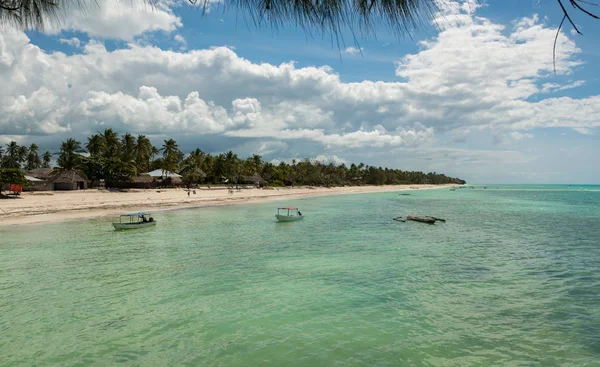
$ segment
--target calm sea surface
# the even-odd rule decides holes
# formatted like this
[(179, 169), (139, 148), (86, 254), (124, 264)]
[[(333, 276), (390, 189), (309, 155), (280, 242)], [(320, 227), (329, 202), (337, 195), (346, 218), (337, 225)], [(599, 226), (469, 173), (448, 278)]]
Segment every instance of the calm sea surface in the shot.
[[(0, 228), (0, 366), (118, 366), (405, 366), (490, 366), (495, 365), (600, 366), (600, 186), (490, 186), (473, 189), (416, 191), (405, 197), (395, 193), (338, 196), (259, 204), (182, 210), (156, 213), (157, 228), (127, 232), (113, 232), (110, 218), (57, 224)], [(303, 222), (276, 224), (274, 220), (275, 208), (282, 204), (299, 206), (306, 217)], [(394, 215), (431, 215), (449, 220), (444, 224), (399, 223), (391, 220)]]

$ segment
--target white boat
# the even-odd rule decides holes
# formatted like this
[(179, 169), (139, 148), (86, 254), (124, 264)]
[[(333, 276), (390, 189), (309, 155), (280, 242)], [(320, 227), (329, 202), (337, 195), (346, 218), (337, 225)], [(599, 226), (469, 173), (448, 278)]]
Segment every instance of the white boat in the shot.
[(277, 210), (277, 214), (275, 215), (276, 219), (280, 222), (289, 222), (302, 220), (304, 217), (301, 213), (297, 208), (289, 207), (285, 207), (287, 208), (278, 208)]
[(137, 229), (155, 226), (156, 222), (149, 213), (140, 212), (138, 213), (124, 214), (120, 215), (119, 222), (112, 222), (113, 226), (116, 230), (120, 230), (122, 231), (132, 229)]

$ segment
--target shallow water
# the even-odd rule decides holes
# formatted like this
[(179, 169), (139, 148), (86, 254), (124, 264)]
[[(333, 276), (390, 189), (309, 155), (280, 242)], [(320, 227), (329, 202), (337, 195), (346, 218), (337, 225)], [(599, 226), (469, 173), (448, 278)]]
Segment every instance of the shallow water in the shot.
[[(509, 186), (487, 185), (488, 189), (416, 191), (405, 197), (394, 193), (324, 197), (285, 202), (299, 207), (306, 217), (301, 223), (274, 223), (275, 208), (284, 202), (183, 210), (156, 213), (157, 228), (126, 232), (113, 232), (109, 219), (0, 229), (0, 361), (3, 366), (87, 365), (296, 366), (386, 366), (411, 365), (459, 366), (506, 365), (600, 365), (600, 186)], [(397, 223), (390, 218), (406, 214), (431, 215), (449, 220), (444, 224)]]

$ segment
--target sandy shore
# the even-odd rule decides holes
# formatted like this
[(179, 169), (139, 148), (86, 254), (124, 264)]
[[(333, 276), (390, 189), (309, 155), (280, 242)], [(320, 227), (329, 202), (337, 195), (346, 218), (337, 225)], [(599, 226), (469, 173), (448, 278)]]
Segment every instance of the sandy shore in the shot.
[(258, 189), (244, 189), (230, 193), (225, 189), (197, 189), (196, 194), (190, 193), (183, 189), (139, 190), (131, 190), (127, 192), (110, 192), (105, 190), (63, 191), (41, 192), (24, 192), (19, 198), (0, 200), (0, 226), (7, 225), (56, 222), (60, 221), (105, 216), (113, 216), (124, 212), (147, 211), (153, 211), (179, 208), (223, 205), (263, 201), (292, 199), (315, 196), (398, 191), (421, 189), (431, 189), (454, 185), (396, 185), (394, 186), (375, 186), (320, 188), (301, 187), (295, 188), (284, 188), (268, 190)]

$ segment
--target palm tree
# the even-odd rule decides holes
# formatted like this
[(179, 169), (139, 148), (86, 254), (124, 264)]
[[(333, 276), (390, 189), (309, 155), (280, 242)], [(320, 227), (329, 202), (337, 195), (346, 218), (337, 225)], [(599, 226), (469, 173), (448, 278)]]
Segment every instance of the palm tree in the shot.
[(32, 143), (28, 149), (28, 153), (26, 159), (26, 170), (31, 170), (35, 169), (40, 168), (42, 162), (38, 154), (39, 147), (34, 143)]
[(97, 133), (87, 138), (87, 142), (86, 147), (87, 151), (93, 156), (97, 156), (102, 154), (106, 148), (105, 140), (103, 135), (99, 133)]
[(125, 155), (133, 155), (135, 151), (136, 144), (136, 140), (131, 133), (126, 133), (122, 138), (121, 144), (122, 150), (122, 154)]
[(155, 151), (158, 153), (157, 149), (153, 146), (149, 139), (144, 135), (138, 135), (135, 144), (134, 151), (136, 163), (136, 167), (138, 171), (142, 172), (146, 172), (150, 170), (150, 161), (153, 156)]
[(224, 156), (224, 169), (225, 175), (230, 181), (234, 181), (235, 178), (237, 178), (239, 161), (238, 155), (229, 150)]
[(180, 150), (176, 141), (172, 139), (167, 139), (169, 140), (165, 140), (162, 148), (163, 162), (162, 167), (163, 171), (177, 172), (179, 164), (182, 154)]
[(78, 154), (86, 151), (81, 147), (81, 143), (70, 137), (68, 140), (61, 143), (59, 155), (57, 163), (61, 170), (68, 171), (80, 168), (82, 155)]
[(202, 166), (204, 162), (206, 155), (201, 149), (198, 148), (193, 151), (189, 153), (188, 157), (184, 160), (184, 163), (185, 167), (191, 169), (196, 170), (201, 169)]
[(48, 151), (46, 151), (42, 156), (42, 167), (45, 168), (51, 168), (50, 166), (52, 155), (53, 154)]
[(121, 144), (119, 139), (119, 135), (115, 131), (110, 128), (104, 130), (104, 132), (101, 136), (104, 143), (104, 158), (114, 158), (118, 156), (121, 148)]
[(256, 173), (260, 173), (262, 168), (262, 156), (261, 156), (257, 154), (253, 154), (252, 159), (254, 166), (255, 171)]
[(19, 146), (16, 141), (12, 141), (6, 145), (6, 152), (3, 158), (2, 163), (2, 167), (7, 168), (21, 168), (21, 163), (25, 160), (27, 151), (25, 147)]

